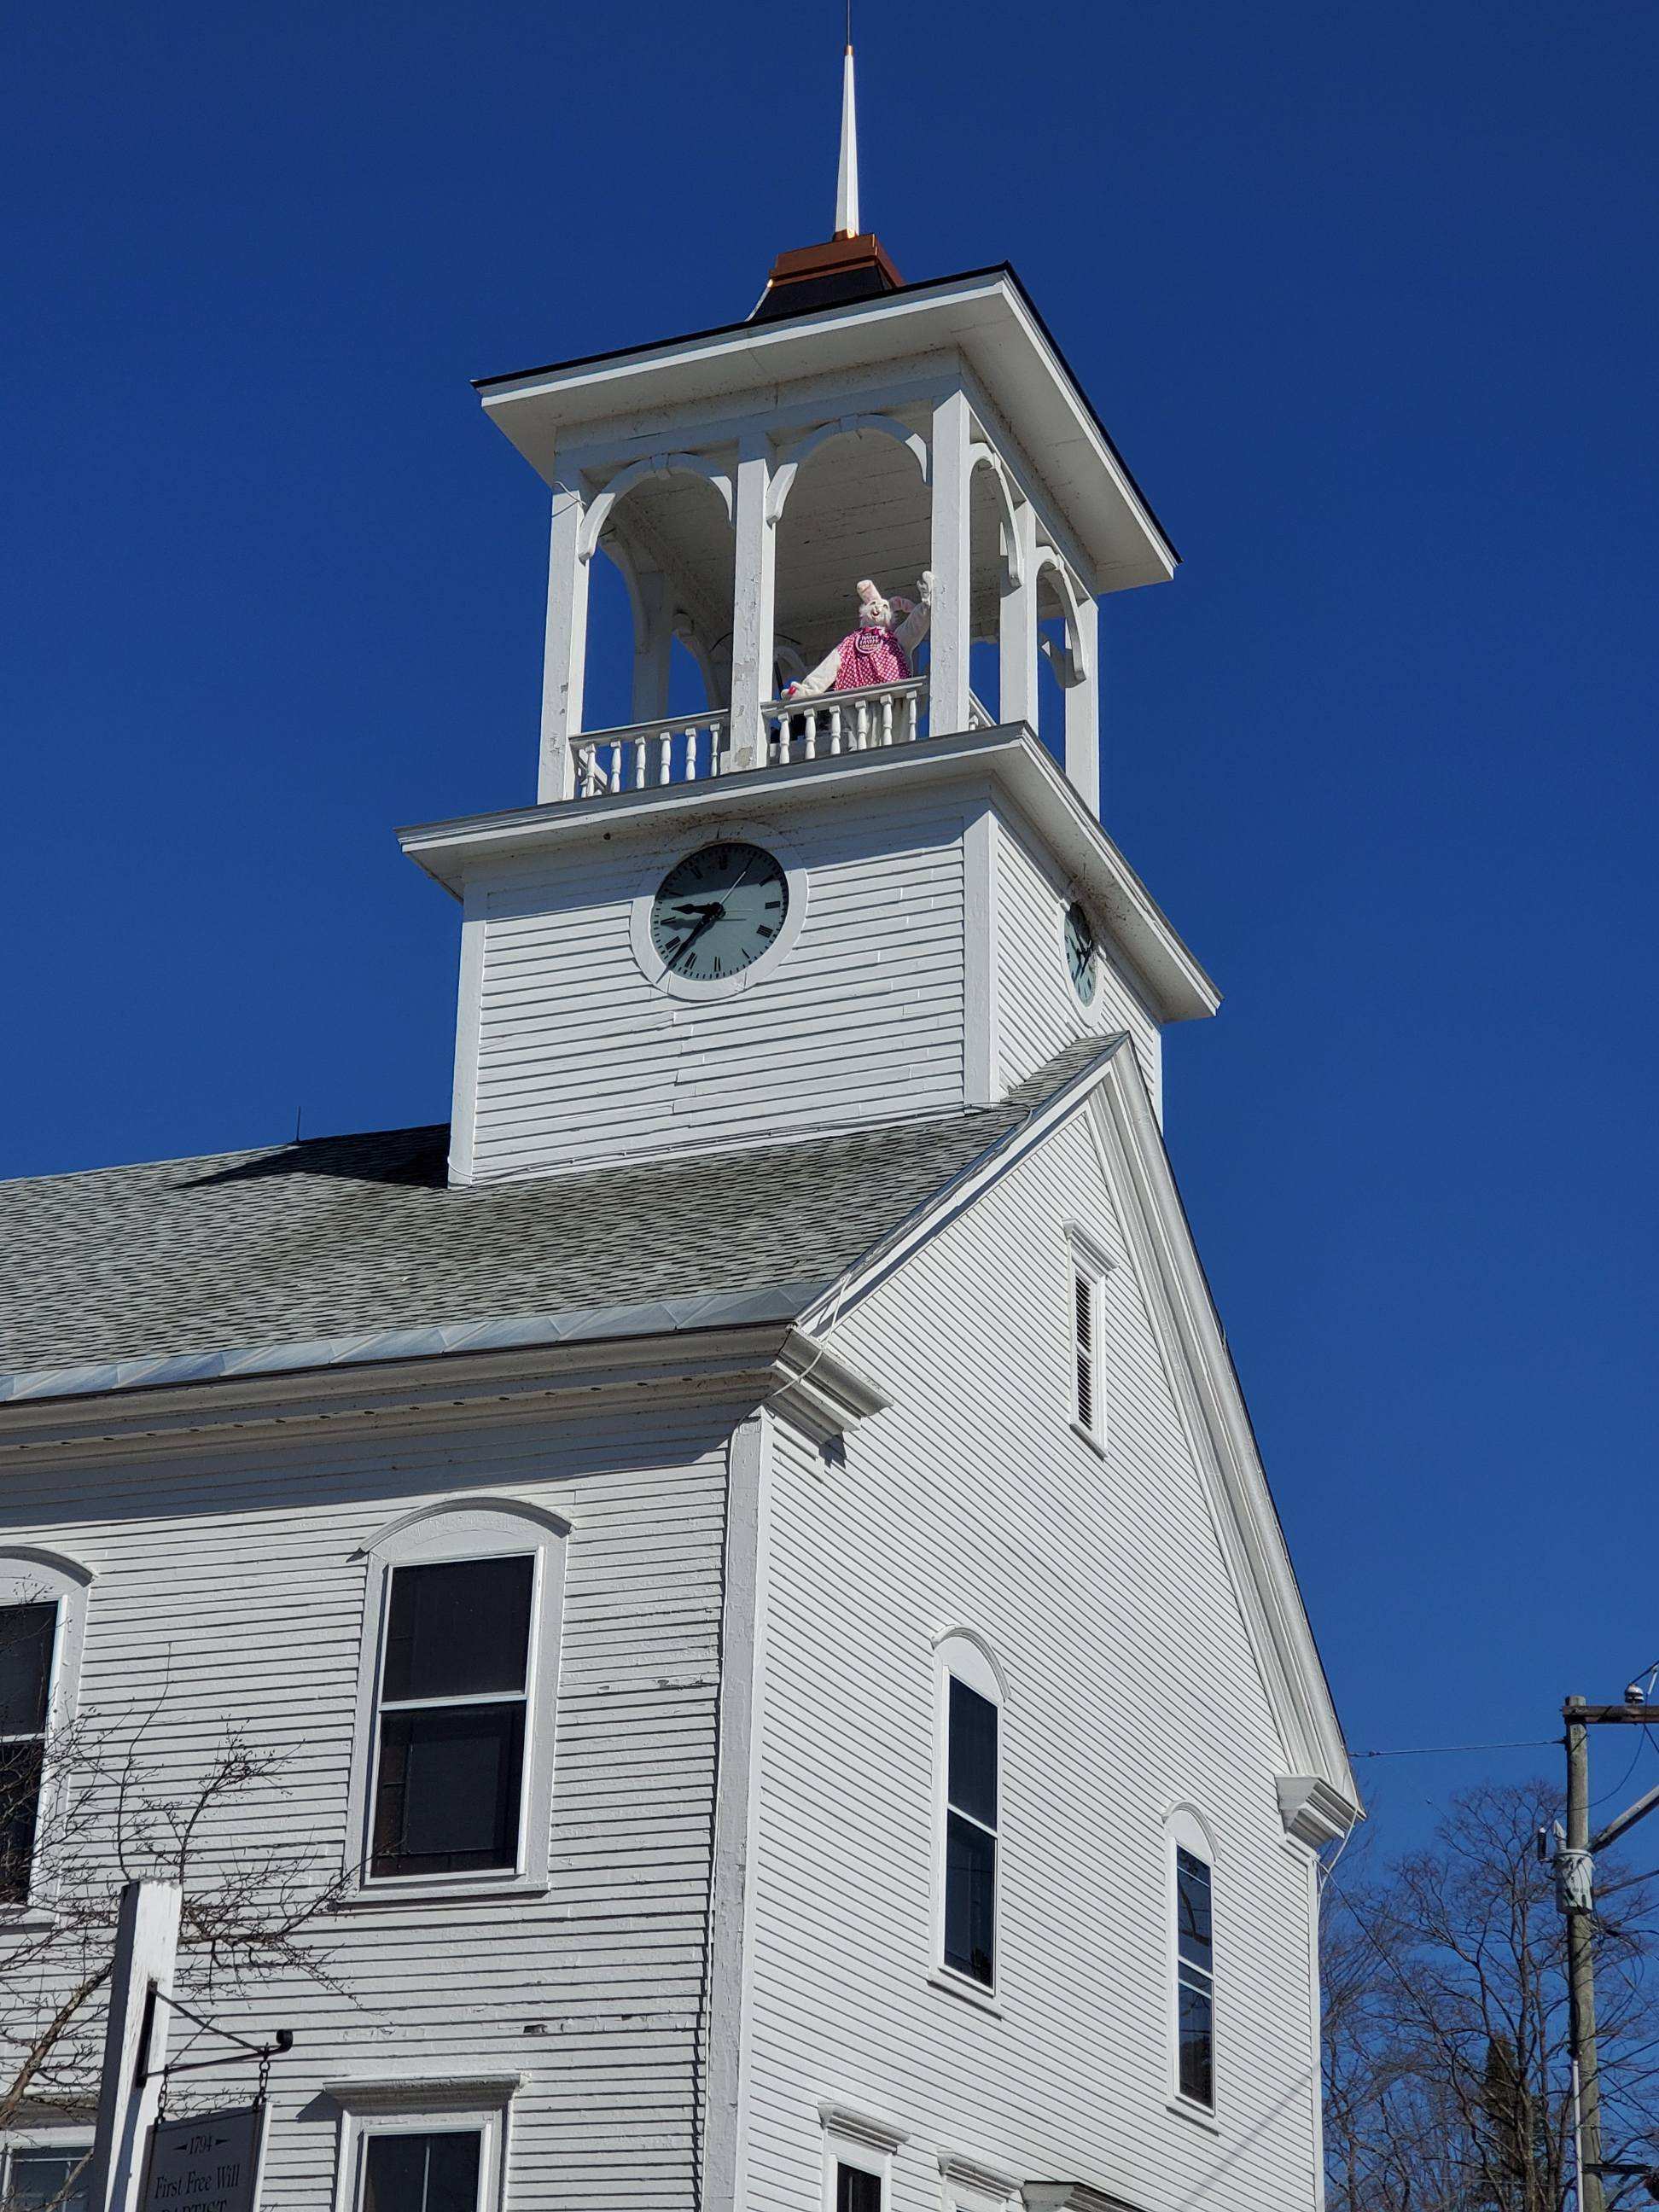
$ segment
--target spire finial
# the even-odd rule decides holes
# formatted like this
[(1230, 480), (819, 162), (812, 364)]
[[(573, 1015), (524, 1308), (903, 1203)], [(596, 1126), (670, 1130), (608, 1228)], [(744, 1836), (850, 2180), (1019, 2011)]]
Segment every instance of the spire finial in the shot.
[(860, 234), (854, 46), (852, 41), (851, 0), (847, 1), (847, 38), (843, 59), (843, 96), (839, 160), (836, 235), (842, 238)]

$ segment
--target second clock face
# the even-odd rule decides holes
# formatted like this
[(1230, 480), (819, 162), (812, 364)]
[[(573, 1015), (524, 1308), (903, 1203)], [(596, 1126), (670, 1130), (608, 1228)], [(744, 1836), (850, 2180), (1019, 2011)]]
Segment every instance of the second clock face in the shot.
[(1069, 908), (1065, 920), (1065, 948), (1068, 971), (1077, 996), (1085, 1006), (1093, 1000), (1096, 987), (1095, 936), (1088, 917), (1082, 907), (1074, 902)]
[(788, 909), (788, 885), (783, 866), (770, 854), (753, 843), (732, 841), (711, 843), (684, 857), (664, 878), (653, 902), (650, 923), (651, 941), (667, 973), (686, 981), (711, 982), (733, 975), (751, 964), (778, 939)]

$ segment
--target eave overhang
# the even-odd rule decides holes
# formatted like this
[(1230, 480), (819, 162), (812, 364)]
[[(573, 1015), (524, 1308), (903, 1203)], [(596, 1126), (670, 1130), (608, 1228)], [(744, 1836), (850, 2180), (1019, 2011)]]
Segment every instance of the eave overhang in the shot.
[[(36, 1374), (0, 1404), (0, 1459), (10, 1449), (231, 1427), (258, 1427), (370, 1413), (432, 1414), (441, 1408), (509, 1413), (545, 1398), (578, 1395), (582, 1400), (648, 1390), (768, 1403), (819, 1443), (846, 1433), (889, 1405), (887, 1394), (843, 1356), (799, 1329), (793, 1317), (813, 1285), (577, 1314), (523, 1316), (450, 1328), (359, 1333), (355, 1337)], [(768, 1305), (789, 1311), (757, 1318)]]
[(698, 784), (679, 783), (404, 828), (397, 832), (403, 850), (454, 896), (464, 897), (468, 878), (502, 860), (575, 848), (580, 842), (672, 817), (689, 823), (776, 805), (847, 804), (849, 793), (878, 790), (883, 778), (902, 777), (905, 789), (989, 775), (1045, 838), (1081, 896), (1097, 910), (1137, 972), (1159, 1020), (1169, 1023), (1212, 1016), (1221, 1002), (1218, 990), (1173, 928), (1134, 871), (1026, 725), (1011, 724), (960, 736), (745, 771)]
[(872, 1292), (1076, 1114), (1086, 1115), (1108, 1187), (1115, 1193), (1147, 1315), (1162, 1351), (1171, 1393), (1211, 1501), (1214, 1525), (1291, 1772), (1273, 1778), (1285, 1832), (1314, 1849), (1345, 1835), (1364, 1814), (1343, 1735), (1224, 1333), (1205, 1275), (1152, 1107), (1127, 1037), (1103, 1037), (1098, 1055), (1006, 1136), (939, 1189), (836, 1279), (800, 1316), (803, 1330), (830, 1332)]
[(743, 398), (808, 377), (886, 366), (913, 356), (955, 350), (963, 358), (1030, 454), (1094, 567), (1102, 592), (1170, 580), (1180, 557), (1013, 270), (1006, 264), (902, 288), (878, 298), (757, 323), (733, 324), (635, 348), (477, 380), (484, 410), (548, 483), (556, 481), (558, 446), (571, 428)]

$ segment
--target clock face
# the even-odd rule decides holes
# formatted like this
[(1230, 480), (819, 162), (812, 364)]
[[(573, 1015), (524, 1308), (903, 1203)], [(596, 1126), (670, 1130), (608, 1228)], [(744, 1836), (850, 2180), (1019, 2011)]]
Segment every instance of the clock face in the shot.
[(1085, 1005), (1091, 1003), (1097, 988), (1095, 936), (1087, 915), (1080, 905), (1074, 902), (1069, 907), (1065, 921), (1064, 937), (1066, 962), (1073, 985), (1080, 1001)]
[(651, 941), (668, 975), (692, 981), (712, 981), (730, 977), (748, 967), (778, 939), (788, 908), (788, 888), (784, 867), (772, 854), (753, 843), (732, 841), (711, 843), (685, 856), (665, 876), (653, 897), (650, 921)]

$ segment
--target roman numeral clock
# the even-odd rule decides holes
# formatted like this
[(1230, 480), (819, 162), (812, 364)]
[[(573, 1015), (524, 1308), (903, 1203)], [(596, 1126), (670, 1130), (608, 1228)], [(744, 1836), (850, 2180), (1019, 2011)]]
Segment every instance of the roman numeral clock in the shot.
[(695, 982), (709, 982), (743, 972), (780, 940), (787, 914), (790, 893), (784, 867), (769, 850), (747, 842), (722, 841), (701, 847), (671, 867), (652, 898), (649, 937), (665, 975)]

